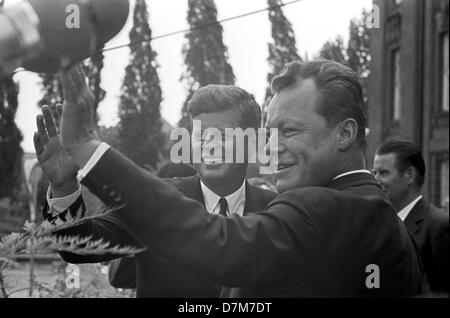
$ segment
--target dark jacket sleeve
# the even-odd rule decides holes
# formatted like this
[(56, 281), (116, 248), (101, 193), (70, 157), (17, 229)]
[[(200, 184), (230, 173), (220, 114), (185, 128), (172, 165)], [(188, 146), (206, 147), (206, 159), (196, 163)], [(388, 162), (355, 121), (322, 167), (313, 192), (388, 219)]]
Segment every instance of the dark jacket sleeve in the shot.
[[(55, 231), (54, 235), (61, 236), (67, 236), (90, 237), (92, 241), (102, 239), (106, 242), (110, 242), (110, 246), (125, 246), (142, 247), (128, 232), (115, 217), (113, 213), (106, 213), (96, 217), (88, 219), (76, 225), (63, 230)], [(81, 255), (68, 252), (59, 252), (60, 256), (68, 263), (96, 263), (109, 261), (118, 258), (123, 257), (123, 255), (112, 254), (92, 255)], [(69, 213), (73, 217), (78, 215), (82, 217), (85, 215), (86, 207), (82, 195), (65, 211), (57, 216), (64, 221)], [(43, 218), (52, 222), (57, 219), (49, 213), (49, 207), (46, 201), (43, 210)]]
[(233, 216), (226, 218), (219, 215), (212, 215), (207, 212), (201, 203), (187, 198), (172, 186), (142, 169), (111, 147), (103, 156), (83, 181), (90, 190), (104, 201), (121, 201), (125, 204), (124, 209), (116, 212), (115, 216), (141, 244), (150, 248), (183, 266), (187, 270), (200, 277), (228, 286), (261, 286), (277, 282), (302, 269), (308, 259), (309, 254), (317, 243), (317, 229), (315, 222), (307, 212), (278, 200), (273, 201), (266, 210), (245, 217)]
[(134, 257), (122, 257), (122, 258), (114, 260), (110, 263), (109, 270), (109, 281), (112, 286), (116, 288), (121, 288), (132, 289), (136, 288), (136, 265)]
[(433, 207), (429, 210), (433, 217), (433, 222), (429, 226), (429, 234), (430, 264), (432, 267), (429, 271), (431, 277), (428, 277), (433, 290), (449, 293), (449, 250), (450, 246), (449, 241), (449, 216)]

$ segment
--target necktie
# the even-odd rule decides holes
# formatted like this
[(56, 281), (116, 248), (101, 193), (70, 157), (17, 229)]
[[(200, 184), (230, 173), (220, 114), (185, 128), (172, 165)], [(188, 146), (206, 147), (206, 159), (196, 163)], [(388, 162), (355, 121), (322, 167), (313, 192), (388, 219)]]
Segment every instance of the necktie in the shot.
[(220, 210), (219, 213), (220, 214), (226, 217), (227, 215), (227, 211), (228, 207), (227, 200), (223, 197), (219, 199)]
[[(219, 199), (220, 210), (219, 213), (220, 214), (226, 217), (227, 217), (227, 211), (228, 207), (227, 200), (223, 197)], [(222, 288), (222, 286), (218, 285), (216, 285), (217, 295), (217, 297), (220, 297)]]

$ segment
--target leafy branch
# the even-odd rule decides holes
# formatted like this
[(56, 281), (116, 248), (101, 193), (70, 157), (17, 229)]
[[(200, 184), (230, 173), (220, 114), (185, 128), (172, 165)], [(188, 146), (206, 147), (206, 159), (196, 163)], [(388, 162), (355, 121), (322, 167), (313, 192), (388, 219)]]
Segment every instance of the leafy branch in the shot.
[[(79, 211), (74, 218), (70, 214), (65, 215), (65, 219), (60, 218), (56, 218), (53, 222), (45, 221), (38, 225), (32, 222), (26, 221), (23, 227), (23, 231), (18, 233), (12, 233), (2, 238), (0, 242), (0, 293), (6, 298), (17, 291), (7, 294), (4, 279), (4, 270), (7, 265), (11, 263), (21, 255), (32, 254), (30, 255), (46, 252), (67, 252), (84, 255), (101, 255), (105, 254), (128, 255), (142, 252), (144, 249), (131, 246), (113, 246), (102, 239), (92, 240), (92, 237), (69, 236), (55, 235), (56, 232), (78, 225), (93, 217), (81, 217), (81, 212)], [(45, 289), (43, 285), (32, 280), (31, 286), (36, 286), (40, 289)]]

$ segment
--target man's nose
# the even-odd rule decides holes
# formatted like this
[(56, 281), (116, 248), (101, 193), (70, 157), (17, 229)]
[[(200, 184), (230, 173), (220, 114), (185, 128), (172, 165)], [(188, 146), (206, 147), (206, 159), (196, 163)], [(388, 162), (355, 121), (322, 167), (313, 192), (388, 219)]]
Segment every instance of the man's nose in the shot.
[(377, 172), (373, 172), (373, 175), (375, 179), (379, 185), (382, 185), (382, 182), (380, 178), (378, 173)]

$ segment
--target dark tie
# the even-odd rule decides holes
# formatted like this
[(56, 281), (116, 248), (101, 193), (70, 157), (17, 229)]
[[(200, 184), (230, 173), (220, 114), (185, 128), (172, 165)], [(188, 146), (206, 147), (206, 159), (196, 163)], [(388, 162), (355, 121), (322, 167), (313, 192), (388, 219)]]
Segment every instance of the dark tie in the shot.
[(220, 209), (219, 214), (220, 214), (226, 217), (227, 215), (227, 210), (228, 206), (227, 201), (226, 199), (222, 197), (222, 198), (219, 199)]
[[(223, 216), (227, 217), (227, 209), (228, 207), (227, 200), (223, 197), (219, 199), (220, 209), (219, 214), (223, 215)], [(217, 296), (218, 297), (220, 298), (222, 287), (223, 286), (217, 285), (216, 284)]]

